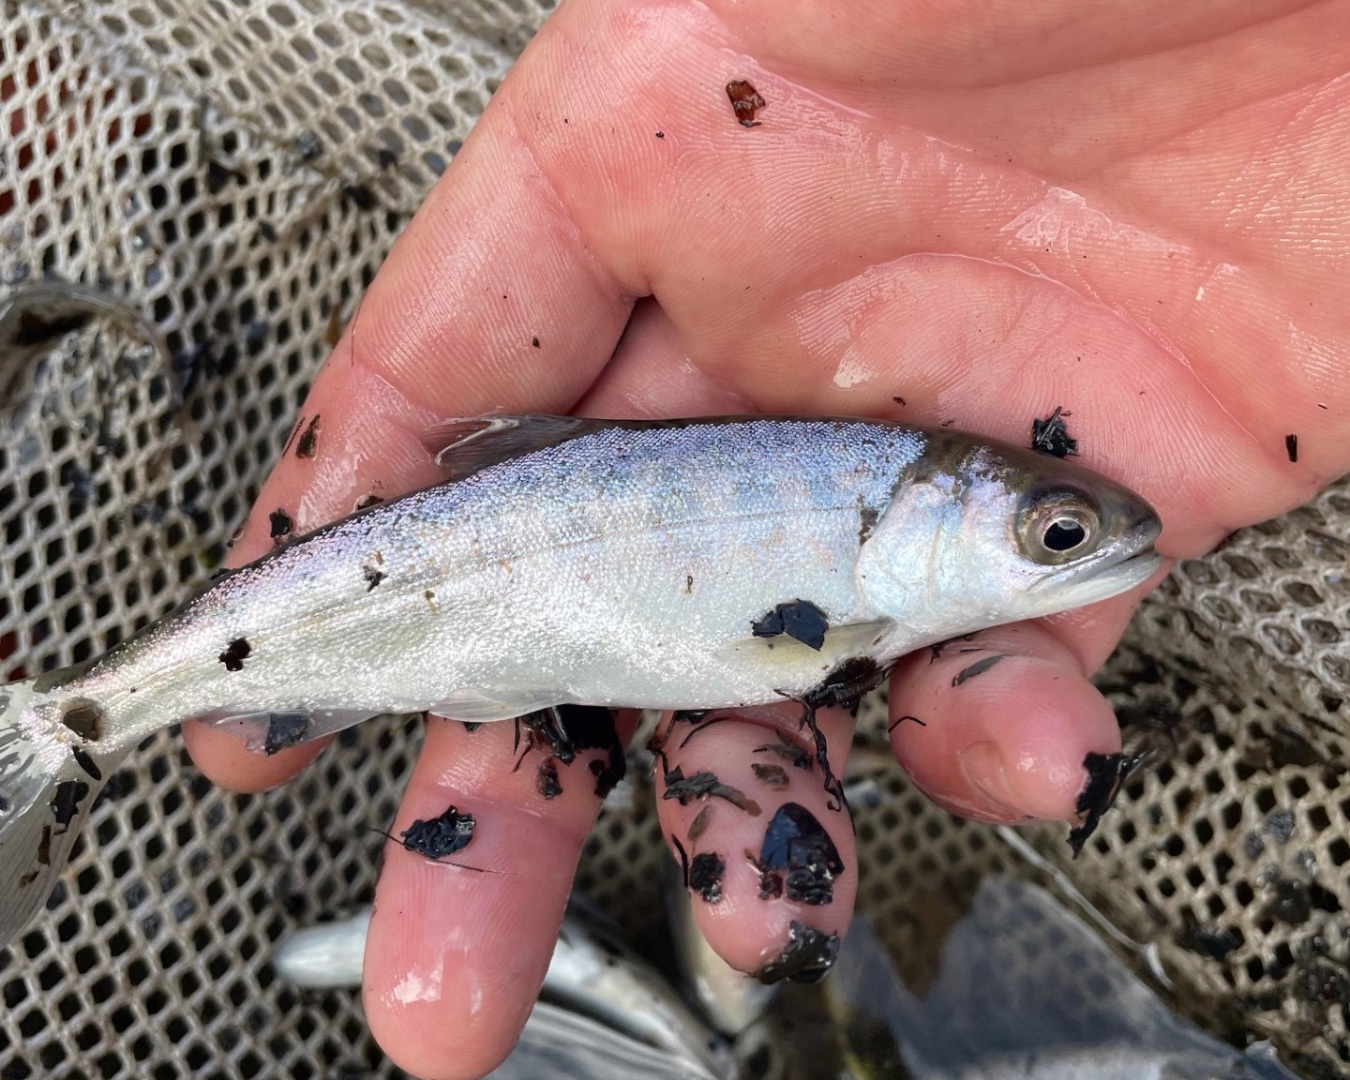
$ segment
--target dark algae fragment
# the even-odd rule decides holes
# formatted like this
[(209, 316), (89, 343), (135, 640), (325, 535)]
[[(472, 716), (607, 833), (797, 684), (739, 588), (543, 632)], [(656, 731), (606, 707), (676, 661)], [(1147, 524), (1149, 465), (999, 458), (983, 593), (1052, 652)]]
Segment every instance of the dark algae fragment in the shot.
[(626, 758), (610, 710), (605, 707), (573, 705), (560, 705), (521, 717), (517, 724), (529, 733), (531, 745), (546, 745), (554, 758), (566, 765), (571, 765), (579, 750), (596, 749), (604, 752), (604, 759), (591, 761), (588, 767), (596, 781), (595, 790), (597, 797), (605, 798), (626, 773)]
[(788, 636), (817, 651), (823, 647), (826, 633), (829, 628), (828, 618), (822, 610), (810, 601), (797, 599), (779, 605), (751, 624), (752, 632), (755, 637), (766, 638)]
[(536, 780), (536, 790), (546, 800), (552, 800), (563, 793), (554, 759), (548, 758), (538, 765)]
[(1075, 859), (1096, 829), (1102, 817), (1115, 801), (1127, 774), (1137, 760), (1120, 753), (1110, 754), (1087, 753), (1083, 765), (1088, 774), (1088, 780), (1074, 807), (1079, 815), (1085, 815), (1083, 823), (1070, 831), (1069, 842)]
[(722, 882), (726, 868), (724, 859), (716, 853), (701, 853), (694, 856), (689, 865), (687, 880), (689, 888), (697, 892), (706, 903), (717, 904), (722, 898)]
[(726, 83), (726, 92), (729, 98), (736, 118), (743, 127), (759, 126), (760, 122), (756, 117), (759, 109), (766, 106), (765, 100), (750, 82), (743, 80), (734, 80)]
[(275, 542), (281, 541), (291, 535), (294, 530), (294, 524), (293, 520), (284, 508), (279, 508), (269, 513), (270, 530), (270, 538)]
[(401, 843), (406, 850), (420, 854), (434, 861), (463, 850), (471, 841), (476, 822), (472, 815), (461, 813), (453, 804), (438, 817), (427, 820), (415, 819), (410, 827), (401, 834)]
[(270, 713), (263, 748), (264, 754), (271, 756), (282, 750), (295, 746), (302, 741), (309, 727), (309, 716), (303, 713)]
[(711, 771), (702, 771), (686, 777), (679, 766), (665, 774), (663, 800), (676, 800), (684, 807), (696, 800), (715, 797), (726, 800), (752, 816), (758, 816), (761, 812), (759, 805), (737, 789), (722, 783)]
[(57, 786), (50, 804), (56, 823), (63, 827), (68, 827), (76, 814), (79, 804), (90, 792), (89, 785), (82, 780), (61, 781)]
[(958, 687), (970, 680), (988, 671), (1006, 657), (1004, 654), (993, 654), (972, 664), (958, 672), (951, 682), (952, 687)]
[(785, 803), (775, 814), (768, 825), (759, 855), (751, 860), (761, 875), (760, 897), (765, 900), (784, 896), (791, 901), (816, 906), (833, 903), (833, 881), (845, 868), (838, 851), (828, 833), (811, 812), (798, 803)]
[(1292, 433), (1285, 435), (1285, 444), (1288, 460), (1292, 463), (1297, 463), (1298, 459), (1298, 438), (1297, 434)]
[(691, 842), (697, 840), (706, 830), (711, 818), (712, 810), (711, 806), (705, 806), (696, 816), (689, 826), (688, 837)]
[(102, 777), (101, 771), (91, 757), (81, 747), (72, 747), (72, 756), (81, 769), (94, 780), (101, 781)]
[(754, 974), (759, 981), (766, 984), (772, 984), (785, 980), (801, 983), (815, 983), (823, 979), (833, 965), (838, 956), (840, 941), (838, 934), (828, 934), (794, 919), (790, 925), (790, 938), (788, 944), (778, 956), (762, 965)]
[(228, 671), (235, 672), (242, 670), (244, 660), (251, 654), (251, 647), (245, 638), (236, 638), (230, 642), (225, 650), (218, 657)]
[(800, 700), (803, 707), (802, 725), (812, 734), (817, 759), (824, 775), (825, 788), (835, 802), (829, 809), (840, 812), (847, 804), (842, 783), (834, 774), (828, 759), (828, 744), (816, 721), (816, 712), (823, 707), (842, 707), (856, 717), (862, 697), (881, 683), (888, 674), (868, 657), (858, 657), (843, 661)]
[(1077, 456), (1077, 441), (1069, 435), (1064, 419), (1072, 414), (1064, 412), (1062, 406), (1057, 406), (1051, 416), (1044, 420), (1034, 418), (1032, 426), (1032, 449), (1061, 458), (1069, 456)]
[(771, 753), (776, 755), (789, 763), (795, 768), (809, 770), (813, 763), (813, 756), (808, 750), (789, 739), (781, 732), (776, 732), (778, 742), (757, 746), (752, 753)]
[(752, 763), (751, 767), (755, 778), (772, 790), (779, 791), (784, 790), (788, 785), (788, 775), (781, 766), (774, 764), (768, 764)]
[(367, 564), (362, 567), (364, 580), (367, 582), (367, 592), (373, 591), (385, 578), (386, 576), (382, 571), (371, 565)]
[(295, 456), (301, 459), (312, 459), (316, 452), (320, 427), (320, 414), (316, 414), (302, 430), (296, 443)]

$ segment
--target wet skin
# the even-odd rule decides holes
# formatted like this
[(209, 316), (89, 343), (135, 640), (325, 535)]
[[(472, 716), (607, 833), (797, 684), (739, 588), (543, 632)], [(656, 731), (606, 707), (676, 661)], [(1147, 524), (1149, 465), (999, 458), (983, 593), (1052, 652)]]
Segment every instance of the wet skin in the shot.
[[(1233, 529), (1294, 507), (1350, 466), (1350, 309), (1342, 302), (1350, 257), (1350, 4), (1136, 1), (1113, 10), (1058, 0), (900, 5), (885, 2), (566, 0), (519, 62), (380, 273), (301, 412), (323, 418), (313, 438), (281, 460), (232, 554), (237, 565), (271, 549), (269, 512), (284, 506), (299, 533), (346, 513), (364, 496), (388, 498), (439, 478), (423, 436), (439, 418), (500, 409), (635, 417), (744, 412), (871, 414), (958, 427), (1028, 444), (1033, 420), (1064, 406), (1082, 462), (1135, 488), (1162, 513), (1166, 555), (1199, 555)], [(366, 1014), (379, 1041), (411, 1073), (442, 1080), (482, 1075), (510, 1051), (543, 976), (580, 848), (599, 807), (585, 752), (558, 771), (561, 794), (541, 796), (535, 757), (513, 773), (512, 725), (433, 722), (392, 835), (456, 806), (476, 817), (471, 862), (501, 874), (462, 873), (390, 844), (376, 900), (365, 979)], [(925, 650), (901, 663), (892, 686), (892, 715), (919, 717), (891, 734), (899, 762), (942, 805), (982, 820), (1069, 819), (1086, 780), (1084, 756), (1120, 750), (1112, 712), (1086, 679), (1110, 652), (1140, 597), (1137, 593), (1077, 613), (991, 631), (972, 642), (1005, 659), (960, 682), (980, 654)], [(702, 928), (733, 964), (752, 971), (783, 949), (794, 921), (830, 934), (847, 926), (858, 877), (851, 832), (820, 783), (820, 773), (756, 750), (778, 725), (795, 736), (799, 708), (789, 705), (722, 722), (667, 754), (685, 777), (709, 771), (759, 804), (756, 817), (723, 799), (659, 802), (666, 834), (725, 861), (719, 902), (694, 904)], [(742, 853), (760, 853), (769, 820), (788, 801), (804, 807), (828, 830), (841, 862), (828, 906), (760, 899), (760, 873)], [(188, 725), (193, 757), (219, 783), (251, 790), (282, 782), (315, 755), (314, 747), (251, 756), (228, 736)], [(725, 85), (746, 79), (764, 99), (751, 128), (737, 122)], [(852, 721), (830, 709), (820, 714), (836, 771), (844, 767)], [(782, 765), (789, 784), (780, 790), (758, 780), (751, 763)]]

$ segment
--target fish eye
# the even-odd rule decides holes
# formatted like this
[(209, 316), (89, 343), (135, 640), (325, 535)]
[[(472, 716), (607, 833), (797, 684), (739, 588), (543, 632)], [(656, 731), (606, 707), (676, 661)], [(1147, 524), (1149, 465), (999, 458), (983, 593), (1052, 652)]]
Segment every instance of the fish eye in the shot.
[(1025, 553), (1034, 561), (1043, 565), (1060, 565), (1095, 551), (1101, 538), (1101, 515), (1096, 501), (1088, 492), (1074, 487), (1061, 486), (1033, 493), (1024, 506), (1019, 523), (1019, 541)]

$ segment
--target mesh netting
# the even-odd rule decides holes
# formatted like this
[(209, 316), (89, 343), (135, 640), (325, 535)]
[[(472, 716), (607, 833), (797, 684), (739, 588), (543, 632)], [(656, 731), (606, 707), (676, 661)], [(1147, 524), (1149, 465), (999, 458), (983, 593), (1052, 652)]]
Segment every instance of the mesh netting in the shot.
[[(352, 0), (340, 6), (318, 0), (90, 0), (77, 4), (0, 1), (0, 396), (0, 675), (7, 680), (95, 655), (169, 608), (213, 569), (282, 445), (308, 383), (392, 242), (549, 6), (536, 0)], [(1040, 851), (1135, 941), (1155, 946), (1186, 1014), (1224, 1036), (1267, 1036), (1309, 1077), (1349, 1072), (1350, 785), (1340, 771), (1350, 749), (1350, 583), (1346, 582), (1350, 489), (1342, 484), (1288, 519), (1239, 534), (1215, 557), (1186, 564), (1148, 605), (1103, 679), (1131, 734), (1160, 748), (1077, 862), (1068, 863), (1062, 828), (1030, 834)], [(259, 797), (225, 795), (188, 768), (175, 732), (156, 737), (110, 785), (44, 917), (0, 958), (0, 1077), (327, 1077), (396, 1075), (367, 1036), (354, 994), (300, 993), (277, 982), (267, 962), (273, 943), (294, 928), (370, 899), (380, 840), (417, 749), (419, 728), (377, 721), (350, 732), (295, 784)], [(931, 807), (892, 770), (879, 777), (881, 799), (858, 809), (863, 903), (915, 989), (932, 983), (942, 938), (990, 869), (1041, 876), (991, 829), (959, 822)], [(640, 940), (658, 931), (661, 845), (650, 799), (640, 791), (631, 810), (605, 814), (588, 847), (579, 883)]]

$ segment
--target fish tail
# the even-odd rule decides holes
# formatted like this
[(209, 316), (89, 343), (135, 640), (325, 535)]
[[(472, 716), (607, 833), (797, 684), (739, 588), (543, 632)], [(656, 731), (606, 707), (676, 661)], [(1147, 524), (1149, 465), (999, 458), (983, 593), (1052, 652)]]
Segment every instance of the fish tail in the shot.
[(39, 692), (30, 681), (0, 685), (0, 947), (12, 940), (42, 908), (100, 791), (127, 752), (125, 748), (107, 752), (94, 750), (91, 743), (60, 726), (59, 712), (49, 696)]

